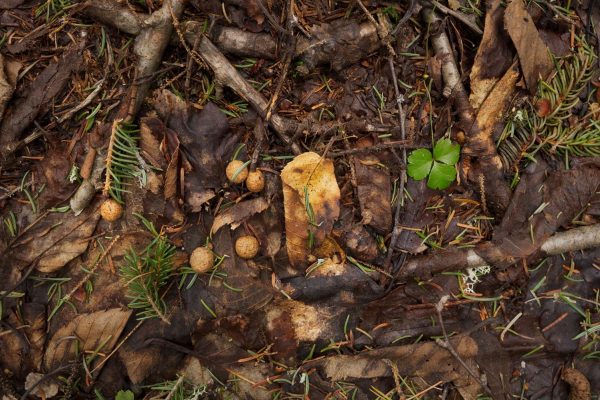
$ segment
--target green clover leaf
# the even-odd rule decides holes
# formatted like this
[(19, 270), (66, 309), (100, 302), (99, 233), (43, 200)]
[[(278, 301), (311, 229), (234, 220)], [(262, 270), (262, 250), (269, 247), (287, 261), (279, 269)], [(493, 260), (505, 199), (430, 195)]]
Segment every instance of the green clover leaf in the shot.
[(433, 149), (433, 154), (427, 149), (417, 149), (411, 152), (408, 158), (407, 172), (409, 176), (416, 180), (421, 180), (428, 177), (427, 186), (432, 189), (446, 189), (456, 178), (456, 172), (455, 165), (458, 161), (460, 156), (460, 145), (454, 144), (448, 139), (442, 139), (436, 143)]
[(448, 165), (436, 162), (434, 164), (429, 175), (427, 186), (432, 189), (445, 189), (455, 180), (456, 176), (456, 168), (452, 165)]
[(116, 393), (115, 400), (134, 400), (134, 393), (129, 390), (125, 391), (121, 390), (120, 391)]
[(460, 147), (458, 144), (454, 144), (448, 139), (442, 139), (436, 143), (433, 150), (433, 154), (435, 161), (437, 161), (447, 165), (454, 165), (458, 162), (460, 154)]
[(431, 152), (427, 149), (417, 149), (410, 153), (408, 159), (407, 172), (409, 176), (416, 180), (421, 180), (427, 177), (431, 170), (433, 163), (433, 158)]

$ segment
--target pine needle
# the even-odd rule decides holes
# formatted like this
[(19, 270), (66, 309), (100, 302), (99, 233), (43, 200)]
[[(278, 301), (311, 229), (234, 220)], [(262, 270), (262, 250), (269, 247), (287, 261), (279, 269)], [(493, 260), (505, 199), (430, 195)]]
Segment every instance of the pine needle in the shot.
[(127, 123), (122, 120), (115, 120), (112, 126), (106, 161), (106, 176), (103, 191), (104, 196), (110, 195), (116, 201), (123, 204), (122, 194), (126, 192), (127, 180), (139, 175), (138, 156), (139, 152), (136, 135), (139, 131), (133, 124)]
[[(163, 299), (164, 295), (163, 290), (169, 280), (173, 275), (173, 258), (176, 248), (170, 244), (164, 234), (159, 233), (145, 249), (139, 255), (134, 249), (130, 249), (125, 256), (124, 261), (119, 271), (121, 278), (127, 287), (127, 297), (131, 299), (129, 307), (138, 311), (137, 315), (138, 321), (152, 318), (159, 318), (168, 324), (167, 307)], [(152, 231), (157, 234), (156, 229), (152, 226)]]
[[(531, 159), (541, 150), (551, 155), (589, 157), (600, 156), (600, 122), (592, 110), (578, 116), (575, 110), (581, 109), (581, 96), (588, 87), (593, 75), (596, 56), (593, 49), (582, 39), (578, 39), (578, 48), (577, 52), (562, 59), (555, 59), (556, 73), (546, 82), (540, 81), (537, 95), (531, 103), (516, 111), (508, 122), (498, 142), (498, 148), (506, 170), (514, 170), (525, 157)], [(541, 108), (536, 110), (535, 105)], [(589, 97), (594, 93), (588, 93)]]

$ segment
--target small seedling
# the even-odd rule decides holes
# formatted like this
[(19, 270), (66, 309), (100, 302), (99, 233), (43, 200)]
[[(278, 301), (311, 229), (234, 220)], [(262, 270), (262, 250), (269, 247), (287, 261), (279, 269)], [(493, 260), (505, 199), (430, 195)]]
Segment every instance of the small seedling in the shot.
[(455, 164), (458, 162), (460, 154), (460, 145), (452, 143), (449, 139), (442, 139), (436, 143), (433, 149), (433, 153), (428, 149), (423, 148), (412, 151), (408, 158), (407, 172), (409, 176), (416, 180), (421, 180), (428, 177), (427, 186), (432, 189), (446, 189), (456, 178), (456, 173)]

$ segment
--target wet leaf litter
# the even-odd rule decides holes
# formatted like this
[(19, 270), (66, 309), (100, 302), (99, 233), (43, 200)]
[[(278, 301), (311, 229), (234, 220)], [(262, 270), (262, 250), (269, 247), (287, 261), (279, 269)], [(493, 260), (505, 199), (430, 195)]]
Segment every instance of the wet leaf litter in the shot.
[(172, 399), (227, 398), (262, 399), (459, 399), (548, 398), (592, 399), (598, 397), (600, 221), (600, 70), (599, 66), (600, 12), (593, 1), (414, 1), (399, 3), (357, 0), (321, 2), (298, 0), (203, 1), (163, 0), (129, 1), (15, 0), (0, 5), (0, 398)]

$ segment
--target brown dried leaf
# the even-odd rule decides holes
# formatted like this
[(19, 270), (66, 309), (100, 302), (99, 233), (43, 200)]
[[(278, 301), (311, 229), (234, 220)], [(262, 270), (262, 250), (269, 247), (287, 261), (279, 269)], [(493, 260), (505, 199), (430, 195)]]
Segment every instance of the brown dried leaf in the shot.
[(238, 203), (222, 212), (217, 215), (214, 220), (211, 229), (211, 234), (215, 234), (220, 228), (226, 225), (232, 225), (231, 228), (236, 229), (242, 221), (251, 216), (263, 212), (268, 208), (269, 204), (262, 196), (257, 198)]
[[(325, 159), (313, 152), (307, 152), (295, 157), (283, 170), (281, 174), (283, 185), (286, 235), (286, 243), (289, 260), (293, 266), (304, 266), (310, 253), (309, 244), (309, 228), (314, 234), (314, 246), (318, 248), (331, 231), (334, 222), (339, 216), (340, 191), (335, 177), (333, 163), (330, 159)], [(314, 215), (314, 221), (310, 224), (307, 210), (310, 206)], [(308, 194), (309, 205), (305, 204), (305, 190)]]
[(500, 6), (501, 0), (493, 0), (485, 2), (487, 9), (483, 36), (476, 55), (470, 76), (471, 91), (470, 98), (471, 105), (475, 108), (479, 107), (497, 82), (511, 64), (513, 57), (513, 50), (508, 37), (504, 29), (503, 22), (504, 8)]
[(78, 45), (70, 47), (58, 61), (50, 63), (36, 78), (25, 92), (22, 97), (17, 99), (12, 107), (7, 111), (0, 127), (0, 156), (5, 157), (13, 151), (14, 147), (14, 142), (27, 127), (56, 95), (61, 92), (64, 87), (70, 80), (71, 73), (78, 69), (83, 60), (81, 53), (85, 45), (85, 41), (81, 41)]
[[(316, 364), (323, 368), (325, 376), (333, 380), (378, 378), (392, 376), (392, 370), (384, 360), (401, 361), (396, 363), (399, 373), (404, 376), (415, 376), (414, 373), (423, 378), (442, 375), (444, 380), (455, 380), (460, 379), (461, 366), (451, 354), (433, 341), (416, 344), (381, 348), (364, 352), (358, 355), (338, 355), (319, 360)], [(477, 356), (478, 346), (474, 339), (467, 336), (463, 336), (449, 339), (455, 350), (462, 359), (469, 359)]]
[(363, 220), (362, 223), (370, 226), (377, 231), (381, 233), (386, 233), (390, 231), (392, 226), (391, 193), (390, 175), (389, 170), (379, 167), (380, 161), (377, 157), (371, 156), (366, 156), (359, 158), (355, 158), (354, 163), (356, 178), (358, 197)]
[(518, 55), (521, 67), (528, 89), (533, 95), (537, 90), (537, 85), (538, 79), (545, 79), (554, 68), (550, 57), (548, 48), (543, 41), (529, 13), (528, 13), (522, 0), (512, 0), (505, 11), (504, 18), (504, 24), (517, 50)]
[(175, 197), (177, 193), (178, 185), (177, 186), (179, 171), (179, 142), (176, 148), (172, 155), (168, 165), (165, 173), (164, 194), (164, 199), (169, 199)]
[(94, 231), (100, 217), (99, 212), (97, 212), (98, 204), (94, 206), (87, 208), (86, 211), (77, 216), (68, 215), (67, 219), (63, 213), (51, 213), (41, 222), (28, 231), (16, 245), (12, 253), (11, 257), (26, 264), (30, 263), (37, 259), (39, 260), (36, 267), (40, 272), (49, 273), (56, 271), (63, 267), (69, 262), (80, 255), (87, 249), (90, 237)]
[(160, 138), (164, 135), (163, 130), (167, 129), (162, 122), (157, 118), (149, 117), (141, 118), (140, 125), (140, 149), (145, 158), (156, 168), (164, 169), (166, 166), (166, 162), (164, 157), (160, 150)]
[(40, 369), (43, 357), (43, 352), (46, 339), (46, 309), (45, 305), (38, 303), (24, 303), (22, 309), (23, 325), (26, 326), (24, 332), (30, 345), (29, 361), (32, 366), (31, 370), (38, 370)]
[(14, 82), (11, 82), (5, 71), (6, 71), (5, 61), (4, 57), (0, 54), (0, 122), (2, 121), (2, 117), (6, 104), (10, 99), (14, 90), (15, 85)]
[[(48, 345), (45, 355), (44, 364), (47, 370), (51, 370), (61, 365), (65, 362), (72, 359), (76, 356), (76, 347), (80, 353), (86, 351), (99, 351), (104, 354), (109, 354), (116, 344), (132, 312), (131, 310), (123, 310), (119, 308), (115, 308), (104, 311), (100, 311), (88, 314), (80, 315), (71, 320), (67, 325), (62, 327), (55, 332)], [(96, 361), (102, 361), (101, 356)]]

